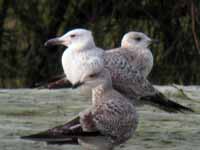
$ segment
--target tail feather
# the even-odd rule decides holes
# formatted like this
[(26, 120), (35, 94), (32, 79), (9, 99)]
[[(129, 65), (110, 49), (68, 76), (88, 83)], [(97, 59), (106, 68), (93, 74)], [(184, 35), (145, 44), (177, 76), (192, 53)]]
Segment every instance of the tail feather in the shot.
[(187, 112), (195, 112), (192, 109), (177, 103), (167, 98), (162, 94), (161, 93), (157, 93), (157, 94), (149, 96), (142, 97), (141, 100), (145, 103), (147, 103), (154, 106), (158, 107), (163, 110), (171, 113), (175, 113), (182, 112), (182, 113)]
[[(78, 126), (76, 125), (80, 124), (79, 119), (80, 119), (79, 116), (76, 116), (76, 117), (67, 122), (66, 124), (55, 127), (51, 129), (49, 129), (45, 131), (38, 133), (26, 136), (23, 136), (20, 138), (25, 139), (39, 141), (51, 141), (53, 138), (53, 140), (67, 138), (67, 135), (71, 133), (71, 134), (76, 131), (76, 132), (80, 132), (82, 129)], [(73, 126), (77, 126), (77, 127), (72, 130), (69, 128), (75, 127)]]
[(53, 89), (62, 88), (69, 88), (73, 85), (71, 83), (66, 81), (65, 78), (66, 78), (65, 74), (60, 74), (62, 75), (58, 75), (54, 77), (50, 78), (45, 81), (40, 81), (42, 82), (37, 83), (33, 86), (31, 87), (34, 88), (49, 88)]
[(26, 136), (22, 136), (21, 139), (37, 141), (41, 141), (46, 142), (49, 144), (65, 144), (63, 143), (70, 144), (77, 144), (77, 141), (78, 137), (82, 137), (97, 136), (101, 136), (101, 135), (98, 131), (96, 132), (84, 132), (81, 127), (79, 120), (80, 119), (79, 116), (76, 116), (76, 117), (66, 123), (66, 124), (55, 127), (42, 132)]
[(60, 132), (58, 128), (56, 132), (55, 129), (49, 129), (49, 130), (42, 132), (31, 135), (26, 136), (22, 136), (21, 139), (28, 140), (37, 141), (41, 141), (46, 142), (51, 144), (71, 143), (76, 143), (75, 139), (78, 139), (80, 137), (93, 137), (100, 136), (102, 135), (98, 132), (87, 132), (81, 131), (77, 132), (71, 131), (67, 133), (65, 131), (64, 133), (62, 129)]
[(68, 140), (59, 141), (55, 141), (47, 142), (47, 144), (52, 145), (62, 145), (66, 144), (71, 145), (78, 145), (79, 143), (78, 142), (78, 138), (72, 138)]

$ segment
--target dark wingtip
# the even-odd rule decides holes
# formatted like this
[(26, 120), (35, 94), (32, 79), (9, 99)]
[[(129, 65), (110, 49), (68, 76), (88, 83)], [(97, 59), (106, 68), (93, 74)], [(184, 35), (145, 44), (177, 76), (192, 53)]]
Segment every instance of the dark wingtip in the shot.
[(20, 138), (24, 140), (28, 140), (39, 141), (47, 141), (44, 139), (49, 139), (50, 137), (48, 133), (46, 132), (43, 132), (39, 133), (26, 136), (21, 136)]
[(72, 84), (67, 80), (66, 81), (66, 77), (65, 74), (60, 74), (62, 75), (58, 75), (50, 78), (44, 81), (39, 82), (37, 83), (33, 86), (31, 87), (34, 88), (38, 88), (40, 89), (45, 88), (52, 89), (67, 88), (72, 88)]
[(65, 137), (64, 139), (60, 138), (50, 138), (42, 136), (38, 134), (34, 134), (36, 135), (24, 136), (20, 137), (21, 139), (26, 140), (36, 141), (41, 142), (45, 142), (50, 145), (61, 145), (66, 144), (75, 145), (79, 144), (78, 142), (78, 138), (73, 138), (75, 137), (69, 138), (66, 139)]
[(66, 144), (73, 145), (78, 145), (79, 143), (78, 142), (78, 138), (73, 138), (68, 140), (62, 141), (55, 141), (47, 142), (47, 144), (52, 145), (62, 145)]
[(71, 131), (67, 129), (74, 125), (79, 124), (79, 120), (80, 118), (79, 116), (75, 116), (75, 117), (68, 121), (66, 124), (62, 125), (49, 129), (45, 131), (30, 135), (26, 136), (22, 136), (19, 138), (26, 140), (41, 141), (41, 140), (43, 141), (47, 141), (48, 139), (52, 139), (59, 138), (63, 137), (63, 131), (62, 133), (63, 129), (62, 131), (63, 128), (66, 129), (66, 133), (67, 131)]
[(196, 112), (194, 110), (190, 108), (179, 104), (170, 100), (169, 100), (166, 102), (170, 105), (168, 106), (171, 107), (170, 111), (173, 112), (177, 112), (178, 113), (179, 112), (184, 113), (188, 112), (192, 113)]
[(188, 107), (184, 106), (169, 99), (165, 97), (165, 96), (160, 93), (157, 94), (152, 96), (142, 97), (141, 100), (152, 105), (156, 106), (165, 111), (171, 113), (180, 113), (178, 112), (184, 113), (188, 112), (192, 113), (196, 112), (194, 110)]

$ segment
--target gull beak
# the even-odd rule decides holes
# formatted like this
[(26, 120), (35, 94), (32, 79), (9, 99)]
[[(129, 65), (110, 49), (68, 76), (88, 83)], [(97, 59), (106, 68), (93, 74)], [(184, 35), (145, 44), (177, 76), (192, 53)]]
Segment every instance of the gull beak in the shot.
[(50, 39), (44, 43), (44, 46), (49, 46), (58, 45), (62, 45), (67, 46), (71, 43), (70, 42), (69, 38), (68, 38), (64, 36), (60, 36), (62, 37), (58, 37), (56, 38)]
[(44, 45), (47, 46), (60, 45), (64, 42), (64, 41), (59, 38), (55, 38), (51, 39), (47, 41), (46, 41)]

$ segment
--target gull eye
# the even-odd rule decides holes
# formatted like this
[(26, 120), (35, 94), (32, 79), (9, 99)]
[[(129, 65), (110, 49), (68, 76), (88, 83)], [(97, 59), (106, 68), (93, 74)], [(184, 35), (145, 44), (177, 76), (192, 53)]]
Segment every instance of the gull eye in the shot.
[(137, 41), (141, 41), (142, 38), (140, 37), (135, 37), (134, 39)]
[(73, 38), (77, 35), (74, 34), (71, 34), (70, 37)]
[(92, 78), (96, 76), (96, 74), (92, 74), (88, 77)]

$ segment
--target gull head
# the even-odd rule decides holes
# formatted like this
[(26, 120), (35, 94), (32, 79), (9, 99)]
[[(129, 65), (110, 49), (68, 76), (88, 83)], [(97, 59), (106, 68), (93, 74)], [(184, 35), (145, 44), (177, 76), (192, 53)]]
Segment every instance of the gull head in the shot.
[(78, 50), (82, 49), (91, 48), (95, 46), (94, 40), (92, 34), (92, 32), (88, 30), (84, 29), (75, 29), (73, 30), (72, 30), (63, 35), (63, 36), (50, 39), (46, 42), (45, 41), (45, 46), (59, 45), (63, 45), (69, 48), (77, 49)]
[(150, 44), (155, 43), (156, 43), (159, 41), (152, 39), (145, 34), (141, 32), (129, 32), (125, 34), (122, 39), (121, 43), (121, 47), (126, 48), (136, 48), (134, 47), (141, 48), (147, 48)]

